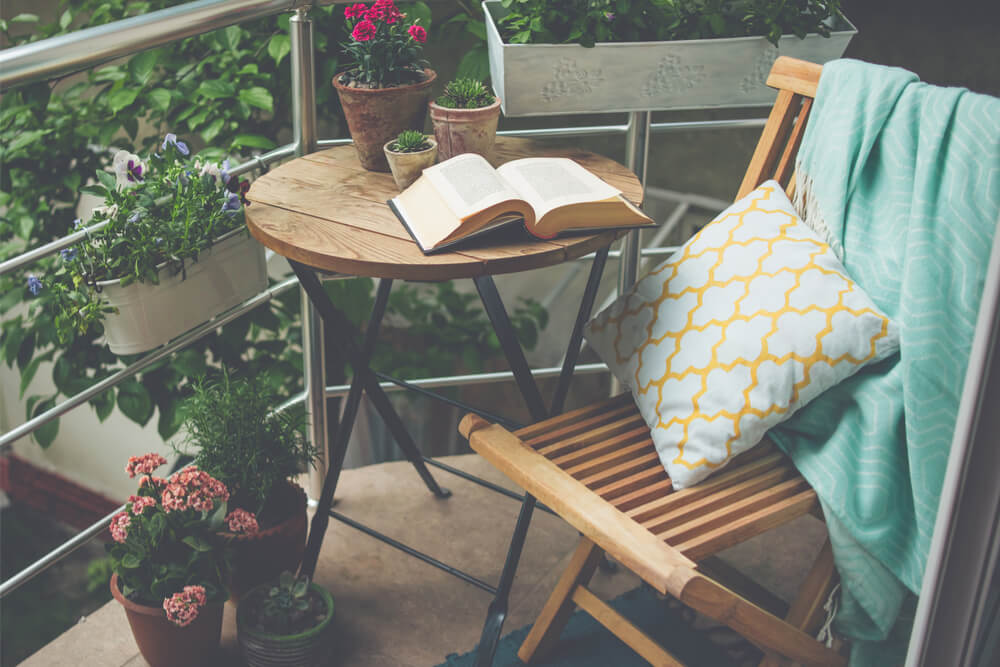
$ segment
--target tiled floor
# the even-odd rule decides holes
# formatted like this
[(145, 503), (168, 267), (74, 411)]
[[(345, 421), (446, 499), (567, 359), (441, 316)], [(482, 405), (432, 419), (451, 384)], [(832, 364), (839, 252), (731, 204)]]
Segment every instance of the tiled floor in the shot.
[[(364, 667), (429, 666), (438, 664), (450, 653), (468, 651), (476, 644), (490, 597), (482, 591), (335, 521), (330, 522), (315, 579), (334, 593), (336, 636), (331, 664)], [(408, 463), (392, 462), (343, 472), (336, 509), (421, 550), (493, 583), (497, 580), (518, 510), (518, 503), (443, 472), (435, 471), (442, 484), (455, 493), (449, 500), (436, 500), (428, 493)], [(112, 601), (21, 664), (27, 667), (77, 665), (90, 667), (145, 666), (133, 641), (122, 608)], [(536, 511), (518, 573), (505, 632), (532, 623), (577, 542), (577, 532), (557, 518)], [(777, 537), (746, 543), (726, 557), (787, 597), (796, 587), (823, 534), (818, 521), (806, 516)], [(619, 568), (615, 574), (598, 573), (593, 581), (596, 593), (611, 598), (638, 585), (638, 579)], [(240, 665), (235, 645), (234, 610), (227, 604), (223, 633), (223, 646), (215, 665)], [(446, 458), (452, 465), (505, 485), (510, 484), (477, 455)]]

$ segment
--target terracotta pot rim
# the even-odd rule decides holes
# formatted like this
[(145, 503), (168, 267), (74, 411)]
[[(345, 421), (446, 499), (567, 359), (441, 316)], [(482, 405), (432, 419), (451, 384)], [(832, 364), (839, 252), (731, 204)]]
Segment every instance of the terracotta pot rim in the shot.
[(392, 139), (384, 144), (384, 149), (387, 154), (399, 156), (417, 156), (426, 154), (438, 147), (438, 143), (436, 139), (433, 135), (425, 135), (426, 140), (432, 145), (428, 148), (420, 151), (402, 152), (393, 151), (389, 149), (389, 145), (395, 142), (397, 139)]
[(282, 521), (268, 528), (260, 530), (253, 534), (232, 534), (232, 540), (238, 542), (252, 542), (266, 539), (272, 536), (288, 532), (291, 528), (300, 518), (302, 508), (306, 506), (307, 501), (305, 492), (300, 485), (284, 479), (285, 486), (291, 489), (295, 497), (294, 507)]
[(338, 92), (344, 92), (348, 94), (389, 94), (423, 88), (430, 86), (436, 79), (436, 71), (430, 68), (424, 68), (425, 80), (409, 84), (384, 88), (372, 88), (350, 87), (340, 83), (340, 78), (351, 70), (344, 70), (336, 73), (332, 79), (332, 85)]
[(310, 589), (318, 592), (326, 604), (328, 612), (324, 620), (318, 625), (293, 635), (285, 635), (256, 631), (240, 621), (246, 613), (248, 601), (256, 591), (271, 587), (272, 583), (268, 582), (252, 588), (242, 599), (237, 609), (237, 621), (238, 631), (254, 638), (280, 642), (291, 642), (306, 639), (322, 634), (332, 621), (335, 609), (335, 604), (332, 594), (324, 587), (319, 585), (314, 582), (310, 582)]
[(435, 100), (429, 100), (428, 105), (433, 119), (435, 113), (448, 120), (455, 121), (473, 120), (480, 116), (492, 116), (495, 112), (499, 112), (501, 105), (501, 100), (499, 96), (495, 96), (494, 103), (484, 107), (471, 108), (456, 108), (444, 107), (437, 104)]

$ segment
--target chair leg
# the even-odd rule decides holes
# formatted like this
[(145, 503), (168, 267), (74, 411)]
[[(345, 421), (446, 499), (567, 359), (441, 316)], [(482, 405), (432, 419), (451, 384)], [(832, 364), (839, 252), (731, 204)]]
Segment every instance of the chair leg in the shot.
[(530, 663), (536, 657), (540, 658), (549, 652), (557, 641), (575, 607), (572, 596), (577, 587), (587, 585), (603, 556), (603, 551), (588, 538), (582, 537), (568, 565), (519, 650), (518, 655), (523, 662)]

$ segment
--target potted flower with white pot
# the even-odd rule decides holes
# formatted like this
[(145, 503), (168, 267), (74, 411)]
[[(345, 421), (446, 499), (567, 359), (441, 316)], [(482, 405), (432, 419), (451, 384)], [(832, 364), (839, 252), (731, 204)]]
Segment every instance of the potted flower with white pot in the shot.
[(449, 81), (440, 97), (429, 103), (430, 114), (442, 161), (463, 153), (477, 153), (492, 162), (494, 146), (501, 105), (500, 101), (481, 81), (471, 78), (461, 78)]
[(840, 12), (840, 0), (815, 0), (807, 3), (782, 0), (721, 0), (711, 3), (695, 0), (485, 0), (484, 8), (491, 79), (506, 116), (757, 106), (772, 105), (776, 93), (764, 84), (771, 65), (779, 54), (821, 63), (840, 57), (856, 30)]
[(40, 300), (54, 306), (57, 335), (66, 343), (75, 331), (83, 334), (93, 324), (102, 324), (108, 345), (115, 354), (134, 354), (147, 351), (206, 321), (266, 288), (267, 281), (263, 247), (250, 237), (244, 226), (243, 208), (248, 183), (228, 174), (227, 161), (220, 165), (191, 156), (187, 145), (169, 133), (156, 152), (144, 158), (122, 150), (114, 156), (112, 172), (98, 171), (98, 183), (83, 190), (105, 198), (86, 225), (78, 219), (76, 227), (104, 224), (75, 246), (62, 250), (60, 267), (53, 273), (29, 278), (29, 289)]
[(241, 509), (228, 511), (229, 490), (220, 481), (193, 466), (175, 473), (166, 479), (153, 476), (155, 470), (166, 463), (166, 459), (155, 453), (130, 458), (125, 471), (132, 477), (139, 477), (138, 490), (109, 524), (112, 542), (106, 545), (112, 561), (111, 593), (123, 607), (141, 655), (153, 667), (204, 664), (212, 659), (221, 634), (223, 604), (228, 597), (227, 582), (229, 542), (233, 535), (254, 532), (257, 527), (254, 515)]
[(276, 581), (265, 583), (251, 590), (240, 603), (237, 612), (237, 635), (242, 655), (250, 667), (272, 667), (291, 665), (310, 667), (326, 664), (329, 659), (328, 640), (334, 608), (333, 598), (327, 590), (310, 581), (307, 576), (295, 577), (287, 571), (280, 574)]
[(437, 159), (438, 151), (438, 142), (433, 138), (428, 136), (417, 130), (404, 130), (394, 139), (385, 144), (384, 151), (392, 174), (398, 188), (402, 190), (409, 186), (420, 176), (424, 169), (433, 165)]
[(392, 0), (376, 0), (371, 6), (361, 3), (348, 5), (344, 12), (351, 40), (343, 44), (343, 50), (353, 63), (347, 70), (337, 73), (332, 82), (338, 95), (359, 160), (364, 168), (373, 171), (390, 171), (382, 147), (404, 129), (422, 130), (426, 113), (426, 102), (436, 75), (422, 58), (422, 48), (427, 39), (427, 30), (418, 24), (418, 20), (411, 21), (397, 8)]
[(193, 394), (182, 407), (186, 436), (178, 451), (193, 456), (194, 464), (225, 484), (230, 491), (229, 507), (246, 510), (257, 517), (259, 530), (235, 536), (232, 541), (232, 575), (228, 582), (234, 602), (251, 587), (274, 578), (283, 570), (296, 570), (303, 554), (307, 531), (306, 494), (293, 480), (315, 462), (316, 450), (304, 436), (304, 416), (295, 410), (273, 411), (279, 400), (267, 377), (234, 378), (224, 366), (220, 375), (214, 382), (204, 378), (195, 382)]

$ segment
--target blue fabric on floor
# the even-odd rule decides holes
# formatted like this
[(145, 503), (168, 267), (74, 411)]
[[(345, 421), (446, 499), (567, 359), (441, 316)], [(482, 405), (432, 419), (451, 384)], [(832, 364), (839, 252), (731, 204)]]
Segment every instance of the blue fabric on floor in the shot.
[[(704, 633), (693, 630), (677, 608), (660, 599), (646, 586), (624, 593), (609, 604), (689, 667), (735, 667), (735, 663), (722, 647), (710, 641)], [(579, 667), (643, 667), (649, 664), (586, 613), (576, 610), (560, 638), (559, 644), (546, 661), (535, 661), (532, 665), (546, 667), (568, 666)], [(526, 626), (508, 634), (501, 639), (493, 665), (497, 667), (511, 667), (525, 665), (515, 654), (532, 626)], [(439, 667), (472, 667), (477, 654), (474, 650), (461, 655), (451, 653)]]

